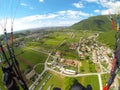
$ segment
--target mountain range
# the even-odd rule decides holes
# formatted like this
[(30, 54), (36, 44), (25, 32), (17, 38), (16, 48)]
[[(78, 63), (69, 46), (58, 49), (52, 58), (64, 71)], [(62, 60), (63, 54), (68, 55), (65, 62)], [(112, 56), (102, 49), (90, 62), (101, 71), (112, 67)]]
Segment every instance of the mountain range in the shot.
[(110, 17), (107, 15), (100, 15), (98, 16), (93, 16), (83, 20), (77, 23), (73, 24), (70, 28), (77, 30), (89, 30), (102, 31), (107, 31), (112, 29), (111, 20), (110, 22)]

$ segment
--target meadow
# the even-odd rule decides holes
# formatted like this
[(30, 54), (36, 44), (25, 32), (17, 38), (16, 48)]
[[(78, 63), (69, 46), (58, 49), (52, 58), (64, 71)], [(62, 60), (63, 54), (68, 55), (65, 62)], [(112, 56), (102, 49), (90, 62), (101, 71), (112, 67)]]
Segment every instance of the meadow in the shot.
[[(17, 58), (20, 64), (22, 70), (25, 71), (28, 67), (32, 67), (31, 68), (35, 65), (39, 63), (45, 64), (43, 63), (46, 61), (47, 55), (39, 52), (34, 51), (28, 48), (18, 48), (16, 51), (16, 55), (18, 52), (19, 56), (18, 54)], [(41, 65), (41, 68), (43, 68), (43, 65)], [(20, 55), (19, 52), (22, 52)]]
[(97, 72), (96, 69), (95, 64), (90, 60), (84, 60), (82, 61), (81, 62), (80, 72), (82, 73), (93, 73)]
[[(53, 72), (49, 72), (42, 80), (36, 88), (35, 90), (38, 90), (40, 87), (45, 81), (47, 77), (51, 74), (52, 76), (47, 82), (45, 86), (44, 86), (42, 90), (47, 90), (50, 85), (51, 85), (51, 89), (49, 90), (53, 90), (54, 87), (58, 87), (62, 89), (63, 90), (65, 90), (65, 88), (67, 84), (65, 84), (65, 78), (68, 78), (61, 75), (57, 74)], [(92, 76), (88, 76), (76, 77), (75, 79), (84, 86), (87, 87), (87, 85), (91, 85), (93, 90), (99, 90), (99, 85), (98, 76), (94, 76), (96, 75)], [(71, 83), (70, 81), (69, 83)]]

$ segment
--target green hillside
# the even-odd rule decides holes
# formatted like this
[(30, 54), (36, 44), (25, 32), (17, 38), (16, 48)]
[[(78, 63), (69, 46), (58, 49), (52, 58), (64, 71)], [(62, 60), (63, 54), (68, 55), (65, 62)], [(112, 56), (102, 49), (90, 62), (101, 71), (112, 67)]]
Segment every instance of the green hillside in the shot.
[[(90, 30), (94, 32), (94, 31), (98, 31), (98, 33), (100, 33), (98, 37), (98, 41), (105, 44), (109, 47), (113, 49), (114, 47), (115, 39), (115, 35), (114, 37), (115, 32), (112, 28), (110, 19), (108, 15), (101, 15), (97, 16), (90, 17), (87, 19), (85, 19), (75, 24), (70, 27), (71, 28), (74, 30)], [(116, 17), (114, 14), (113, 17), (114, 18), (116, 19)]]
[(109, 16), (103, 15), (99, 15), (101, 16), (96, 16), (90, 17), (87, 19), (85, 19), (71, 26), (72, 29), (79, 30), (89, 30), (102, 31), (107, 31), (112, 29), (110, 19), (109, 21)]
[(114, 48), (115, 38), (115, 31), (114, 30), (110, 30), (110, 31), (100, 33), (98, 37), (98, 41), (105, 44), (111, 48), (113, 49)]

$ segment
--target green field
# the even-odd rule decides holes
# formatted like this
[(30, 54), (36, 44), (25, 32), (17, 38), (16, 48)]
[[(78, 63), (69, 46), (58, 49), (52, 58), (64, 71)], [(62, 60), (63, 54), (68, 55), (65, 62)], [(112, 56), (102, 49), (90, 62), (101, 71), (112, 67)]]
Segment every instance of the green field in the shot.
[(80, 72), (83, 73), (89, 73), (92, 72), (90, 73), (97, 72), (95, 66), (95, 64), (90, 60), (82, 60), (81, 62), (82, 66), (80, 68)]
[(52, 76), (43, 89), (43, 90), (47, 90), (47, 89), (52, 83), (53, 85), (51, 88), (51, 90), (53, 90), (54, 87), (58, 87), (62, 89), (63, 90), (64, 90), (64, 85), (63, 80), (64, 82), (64, 77), (62, 75), (56, 74), (51, 72), (51, 74)]
[(54, 32), (50, 35), (48, 36), (50, 37), (44, 38), (41, 40), (39, 40), (39, 43), (41, 43), (37, 45), (40, 45), (37, 47), (43, 48), (47, 50), (53, 50), (57, 48), (58, 46), (59, 48), (59, 46), (62, 42), (70, 37), (70, 35), (65, 32), (66, 33), (62, 32)]
[(60, 46), (58, 50), (62, 53), (62, 57), (64, 58), (77, 60), (78, 59), (78, 55), (76, 51), (71, 49), (69, 49), (70, 45), (70, 43), (66, 43), (68, 42), (64, 43), (65, 44), (61, 45), (61, 48)]
[(80, 83), (86, 87), (89, 83), (91, 85), (93, 90), (99, 90), (99, 85), (98, 76), (94, 76), (96, 75), (92, 76), (88, 76), (78, 77), (76, 78), (79, 82)]
[(0, 90), (5, 90), (4, 85), (3, 87), (2, 78), (1, 80), (2, 76), (2, 71), (0, 67)]
[(42, 80), (36, 88), (35, 90), (38, 90), (42, 84), (44, 81), (45, 83), (45, 81), (50, 74), (51, 76), (51, 77), (43, 88), (42, 90), (47, 90), (50, 85), (52, 85), (51, 90), (53, 90), (54, 87), (59, 87), (63, 90), (64, 90), (64, 85), (63, 80), (64, 82), (64, 77), (58, 74), (51, 72), (49, 72)]
[(23, 48), (24, 52), (24, 53), (19, 56), (26, 58), (24, 59), (27, 60), (27, 61), (32, 63), (34, 65), (38, 63), (44, 63), (47, 57), (47, 55), (42, 53), (33, 51), (29, 49), (25, 49), (25, 51)]
[(32, 41), (27, 43), (29, 43), (28, 46), (31, 47), (36, 47), (42, 50), (53, 51), (57, 51), (57, 50), (61, 52), (62, 53), (62, 57), (70, 59), (78, 59), (78, 56), (76, 50), (73, 50), (68, 47), (70, 47), (72, 43), (79, 43), (80, 38), (82, 37), (87, 38), (87, 37), (95, 34), (95, 33), (99, 33), (96, 31), (81, 31), (83, 30), (77, 31), (76, 29), (76, 31), (71, 29), (67, 29), (65, 30), (59, 31), (55, 31), (47, 35), (49, 37), (46, 37), (37, 41)]
[(39, 83), (35, 89), (36, 90), (38, 90), (42, 84), (47, 78), (50, 74), (51, 73), (45, 73), (47, 74), (43, 73), (45, 74), (41, 77), (43, 77), (42, 80), (39, 81)]
[(109, 78), (109, 74), (103, 74), (102, 76), (101, 74), (102, 82), (103, 86), (105, 86)]
[[(17, 57), (18, 61), (19, 59), (20, 66), (23, 68), (21, 68), (24, 72), (28, 67), (32, 66), (32, 67), (36, 64), (40, 63), (44, 64), (45, 61), (47, 57), (47, 55), (39, 52), (32, 51), (31, 49), (23, 48), (18, 50), (23, 52), (18, 56)], [(21, 57), (23, 59), (21, 62)], [(41, 65), (41, 66), (43, 69), (43, 65)], [(40, 67), (40, 65), (38, 66)], [(16, 53), (17, 53), (17, 52), (16, 51)]]
[(42, 64), (38, 65), (35, 69), (35, 70), (39, 75), (44, 69), (44, 64)]
[[(66, 84), (64, 84), (64, 81), (66, 77), (63, 76), (52, 72), (49, 72), (42, 80), (36, 88), (35, 90), (38, 90), (43, 83), (44, 81), (45, 83), (45, 81), (50, 74), (53, 76), (51, 77), (43, 88), (42, 90), (47, 90), (49, 86), (51, 86), (51, 90), (53, 90), (54, 87), (58, 87), (62, 89), (62, 90), (66, 90), (64, 89)], [(86, 86), (90, 84), (92, 86), (93, 90), (99, 90), (99, 85), (98, 76), (94, 76), (96, 75), (92, 76), (85, 76), (74, 78), (77, 80), (79, 80), (77, 81), (83, 85), (83, 86), (88, 87)]]
[(98, 37), (98, 41), (105, 44), (109, 47), (113, 49), (114, 48), (115, 38), (115, 32), (117, 31), (111, 30), (109, 31), (100, 33)]

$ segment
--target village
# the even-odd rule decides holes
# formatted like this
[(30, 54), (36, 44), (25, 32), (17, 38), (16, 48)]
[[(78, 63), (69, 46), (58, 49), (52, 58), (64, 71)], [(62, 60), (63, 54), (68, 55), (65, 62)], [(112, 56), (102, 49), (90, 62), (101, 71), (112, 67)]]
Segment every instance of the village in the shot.
[[(96, 34), (91, 36), (90, 36), (87, 38), (82, 38), (81, 36), (79, 43), (71, 43), (70, 47), (69, 48), (69, 49), (76, 50), (80, 59), (80, 60), (77, 60), (67, 59), (63, 57), (61, 57), (61, 53), (60, 51), (56, 51), (56, 52), (53, 56), (52, 55), (53, 59), (52, 61), (48, 61), (47, 63), (48, 67), (52, 69), (60, 72), (64, 74), (71, 75), (75, 75), (80, 73), (82, 72), (78, 69), (80, 69), (82, 65), (81, 60), (91, 60), (94, 64), (98, 63), (102, 62), (100, 63), (105, 62), (107, 64), (109, 64), (109, 61), (111, 66), (112, 54), (112, 50), (105, 46), (105, 45), (98, 42), (97, 41), (97, 37), (98, 35)], [(109, 68), (109, 65), (108, 66)]]
[[(71, 76), (71, 77), (75, 76), (79, 76), (83, 74), (87, 75), (88, 74), (92, 75), (93, 74), (100, 76), (96, 73), (105, 73), (107, 71), (108, 73), (111, 69), (112, 61), (112, 53), (113, 51), (104, 44), (101, 43), (97, 41), (97, 38), (98, 34), (95, 34), (86, 38), (84, 37), (80, 37), (79, 42), (71, 42), (71, 43), (67, 49), (75, 51), (78, 57), (78, 59), (75, 59), (67, 58), (63, 56), (61, 51), (58, 48), (57, 50), (53, 52), (49, 52), (48, 57), (46, 60), (46, 62), (44, 64), (44, 69), (42, 73), (42, 74), (38, 74), (35, 70), (35, 66), (32, 71), (29, 72), (26, 76), (27, 80), (30, 80), (35, 81), (31, 87), (34, 90), (39, 83), (40, 82), (38, 81), (43, 79), (40, 77), (44, 77), (44, 74), (43, 74), (45, 71), (49, 71), (49, 70), (62, 75), (67, 76)], [(42, 90), (46, 84), (47, 82), (46, 80), (44, 83), (43, 81), (41, 88), (40, 86), (40, 90)], [(65, 39), (60, 46), (61, 48), (62, 46), (62, 44), (66, 43)], [(31, 49), (34, 51), (38, 51), (39, 50)], [(48, 76), (48, 81), (51, 77), (53, 76), (49, 77)], [(96, 66), (97, 64), (97, 68)], [(49, 87), (51, 87), (50, 85)], [(86, 69), (88, 70), (85, 70)], [(94, 70), (91, 70), (92, 69)], [(116, 80), (117, 82), (117, 79)]]
[[(62, 52), (59, 48), (53, 52), (48, 52), (48, 57), (45, 62), (44, 65), (44, 69), (42, 73), (42, 74), (40, 74), (36, 72), (35, 67), (37, 67), (37, 64), (35, 65), (31, 71), (27, 74), (26, 75), (26, 79), (29, 80), (36, 81), (31, 85), (30, 89), (31, 88), (34, 90), (39, 83), (42, 78), (47, 77), (48, 79), (48, 80), (53, 76), (48, 77), (46, 75), (48, 74), (43, 74), (44, 73), (47, 71), (51, 71), (66, 76), (74, 77), (82, 75), (86, 75), (88, 74), (92, 75), (94, 74), (100, 76), (97, 74), (102, 73), (110, 72), (112, 63), (112, 53), (113, 51), (104, 44), (101, 43), (97, 41), (98, 34), (95, 34), (88, 37), (80, 37), (79, 41), (77, 42), (71, 42), (67, 48), (67, 49), (75, 51), (78, 57), (78, 58), (75, 59), (69, 58), (64, 57)], [(40, 86), (40, 90), (42, 90), (45, 86), (47, 82), (47, 80), (43, 82), (41, 88)], [(59, 47), (61, 47), (66, 43), (67, 43), (65, 39), (60, 45)], [(37, 49), (31, 49), (31, 50), (39, 52)], [(38, 63), (38, 65), (40, 64), (42, 63)], [(48, 86), (51, 87), (53, 86)], [(41, 50), (40, 52), (42, 52)], [(117, 82), (117, 79), (116, 80)]]

